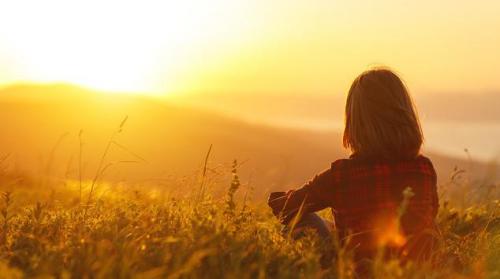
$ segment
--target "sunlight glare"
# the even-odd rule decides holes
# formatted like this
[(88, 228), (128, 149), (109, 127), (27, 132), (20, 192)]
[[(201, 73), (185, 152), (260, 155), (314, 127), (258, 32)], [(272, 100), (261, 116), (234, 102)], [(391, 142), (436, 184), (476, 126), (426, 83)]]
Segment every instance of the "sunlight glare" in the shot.
[(15, 28), (0, 27), (2, 51), (9, 50), (16, 59), (14, 67), (19, 70), (18, 79), (34, 82), (69, 82), (100, 90), (136, 92), (154, 92), (169, 90), (176, 90), (181, 86), (180, 81), (193, 59), (193, 52), (210, 52), (210, 48), (199, 49), (203, 42), (221, 40), (230, 32), (237, 31), (242, 26), (228, 25), (217, 16), (216, 8), (226, 7), (224, 11), (229, 11), (235, 6), (229, 1), (219, 1), (218, 5), (201, 1), (129, 1), (100, 1), (94, 0), (77, 3), (57, 0), (45, 1), (25, 1), (10, 2), (4, 12), (8, 11), (0, 22), (15, 24)]

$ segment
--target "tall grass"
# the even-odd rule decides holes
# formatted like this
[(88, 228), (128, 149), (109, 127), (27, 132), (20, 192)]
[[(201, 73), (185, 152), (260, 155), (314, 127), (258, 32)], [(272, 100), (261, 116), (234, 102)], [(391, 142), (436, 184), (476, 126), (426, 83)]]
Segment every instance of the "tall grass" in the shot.
[[(92, 206), (84, 209), (80, 206), (64, 202), (79, 197), (78, 187), (73, 191), (55, 188), (58, 203), (38, 200), (31, 200), (23, 195), (23, 191), (43, 191), (18, 185), (18, 190), (4, 194), (1, 206), (2, 224), (0, 251), (0, 270), (3, 278), (46, 276), (56, 278), (293, 278), (356, 278), (353, 271), (352, 252), (335, 243), (326, 246), (312, 234), (295, 241), (281, 234), (279, 224), (264, 205), (246, 204), (244, 211), (242, 202), (234, 197), (216, 198), (209, 194), (200, 202), (194, 202), (199, 196), (177, 197), (169, 195), (151, 195), (154, 189), (133, 189), (109, 191), (92, 201)], [(426, 265), (402, 264), (394, 260), (373, 263), (373, 278), (499, 278), (500, 234), (499, 201), (486, 201), (466, 209), (459, 210), (444, 202), (437, 219), (442, 235), (434, 261)], [(334, 256), (329, 258), (327, 264), (322, 263), (328, 249)], [(235, 180), (228, 187), (228, 195), (235, 190)]]
[[(465, 207), (448, 195), (443, 195), (437, 221), (440, 231), (440, 239), (432, 260), (422, 264), (402, 263), (397, 260), (377, 259), (371, 263), (370, 274), (361, 277), (355, 273), (354, 252), (337, 241), (325, 242), (309, 232), (297, 241), (281, 233), (281, 226), (265, 204), (251, 202), (247, 193), (241, 193), (242, 184), (238, 175), (239, 164), (235, 161), (222, 175), (228, 176), (230, 185), (208, 185), (214, 180), (206, 170), (211, 147), (206, 157), (202, 180), (181, 192), (192, 194), (175, 194), (154, 185), (128, 186), (108, 184), (101, 179), (106, 163), (106, 154), (114, 143), (110, 143), (106, 148), (94, 180), (83, 181), (80, 174), (77, 181), (66, 180), (63, 184), (55, 183), (48, 188), (37, 188), (31, 179), (22, 179), (4, 167), (5, 160), (0, 161), (0, 191), (3, 191), (0, 204), (0, 278), (258, 278), (416, 278), (500, 278), (500, 209), (498, 185), (492, 184), (485, 188), (489, 192)], [(226, 195), (215, 195), (209, 190), (224, 186)], [(450, 184), (473, 183), (469, 180), (458, 181), (455, 174)], [(82, 191), (87, 191), (86, 206), (81, 206)], [(461, 185), (462, 189), (475, 189), (475, 185)], [(403, 203), (400, 214), (405, 214)], [(123, 128), (123, 121), (116, 133)], [(186, 187), (179, 181), (178, 187)], [(110, 142), (116, 141), (112, 135)]]

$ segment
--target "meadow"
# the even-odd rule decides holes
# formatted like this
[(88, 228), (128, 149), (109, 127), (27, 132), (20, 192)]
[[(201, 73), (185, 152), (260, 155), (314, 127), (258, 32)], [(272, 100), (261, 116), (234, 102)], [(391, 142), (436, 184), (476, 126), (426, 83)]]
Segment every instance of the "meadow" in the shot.
[[(81, 279), (287, 278), (390, 279), (500, 279), (500, 35), (500, 0), (401, 1), (395, 0), (365, 1), (299, 1), (185, 0), (181, 1), (59, 0), (37, 1), (21, 0), (0, 3), (0, 279), (28, 278)], [(376, 186), (385, 191), (375, 192), (373, 200), (382, 205), (368, 217), (349, 215), (347, 219), (368, 225), (358, 227), (359, 239), (373, 238), (377, 256), (359, 263), (356, 256), (356, 237), (333, 231), (330, 239), (321, 239), (312, 231), (283, 228), (266, 203), (270, 194), (300, 187), (329, 168), (335, 160), (349, 157), (354, 150), (371, 155), (394, 151), (400, 156), (417, 148), (431, 160), (437, 175), (439, 205), (435, 229), (436, 245), (428, 259), (418, 263), (390, 257), (392, 251), (411, 257), (410, 249), (393, 249), (409, 244), (411, 236), (401, 234), (408, 218), (395, 221), (416, 204), (416, 219), (431, 200), (418, 194), (409, 206), (416, 185), (404, 185), (400, 206), (391, 214), (394, 192), (384, 190), (404, 177), (383, 166), (374, 168)], [(341, 195), (360, 204), (355, 212), (369, 212), (371, 197), (357, 193)], [(416, 184), (431, 173), (424, 166), (417, 172), (403, 163), (399, 166)], [(365, 181), (365, 171), (353, 169), (348, 174)], [(320, 211), (319, 216), (334, 221), (332, 209)]]
[[(440, 231), (438, 247), (429, 261), (419, 265), (378, 258), (369, 263), (369, 274), (355, 274), (353, 251), (335, 241), (326, 244), (310, 233), (297, 241), (281, 233), (281, 226), (264, 201), (269, 191), (297, 187), (309, 176), (328, 165), (331, 159), (346, 156), (334, 143), (339, 136), (335, 133), (317, 133), (250, 124), (204, 112), (130, 97), (115, 99), (77, 92), (70, 96), (65, 86), (57, 96), (55, 88), (41, 88), (38, 101), (4, 100), (1, 104), (1, 119), (8, 119), (0, 129), (4, 137), (0, 137), (0, 278), (367, 278), (500, 278), (500, 191), (495, 177), (499, 166), (430, 154), (439, 174), (440, 209), (437, 220)], [(33, 91), (21, 88), (19, 92), (14, 88), (3, 92), (5, 98)], [(123, 115), (131, 115), (116, 128), (110, 130)], [(331, 213), (324, 210), (323, 217), (332, 218)], [(76, 107), (71, 104), (77, 101), (80, 105)]]
[(75, 180), (26, 176), (9, 165), (8, 157), (1, 159), (0, 178), (1, 198), (0, 278), (363, 278), (369, 276), (373, 278), (500, 278), (500, 209), (498, 185), (467, 179), (462, 170), (457, 169), (448, 182), (440, 187), (441, 206), (437, 220), (440, 229), (439, 246), (434, 252), (431, 260), (422, 264), (401, 263), (396, 260), (375, 259), (370, 264), (370, 274), (362, 277), (356, 275), (352, 252), (335, 241), (326, 245), (310, 233), (296, 241), (280, 233), (280, 225), (263, 202), (253, 198), (253, 188), (239, 179), (238, 170), (244, 167), (235, 160), (230, 167), (213, 173), (207, 164), (188, 181), (180, 179), (177, 186), (183, 191), (175, 191), (153, 185), (128, 185), (124, 183), (106, 183), (101, 175), (106, 167), (105, 159), (94, 180)]

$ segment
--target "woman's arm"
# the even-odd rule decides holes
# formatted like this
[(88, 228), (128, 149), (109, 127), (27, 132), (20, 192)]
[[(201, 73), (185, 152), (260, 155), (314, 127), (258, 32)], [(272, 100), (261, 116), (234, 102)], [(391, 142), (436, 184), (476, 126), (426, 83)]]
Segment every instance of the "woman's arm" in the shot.
[(269, 205), (273, 210), (274, 215), (278, 217), (283, 224), (288, 224), (302, 207), (301, 214), (305, 214), (321, 210), (332, 205), (332, 202), (327, 197), (331, 196), (327, 192), (332, 189), (333, 185), (332, 171), (329, 169), (314, 177), (315, 178), (302, 187), (298, 189), (286, 192), (275, 192), (270, 195), (268, 202)]

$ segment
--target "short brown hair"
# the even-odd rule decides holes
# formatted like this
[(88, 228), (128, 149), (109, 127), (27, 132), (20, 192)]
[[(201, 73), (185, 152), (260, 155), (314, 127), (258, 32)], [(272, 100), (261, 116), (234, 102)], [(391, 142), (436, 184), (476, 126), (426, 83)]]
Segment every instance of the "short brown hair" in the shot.
[(415, 107), (404, 83), (392, 70), (385, 68), (376, 68), (364, 72), (355, 79), (350, 88), (347, 99), (345, 114), (345, 128), (343, 138), (344, 147), (351, 149), (353, 156), (375, 158), (400, 159), (416, 157), (419, 153), (423, 140), (423, 135)]

